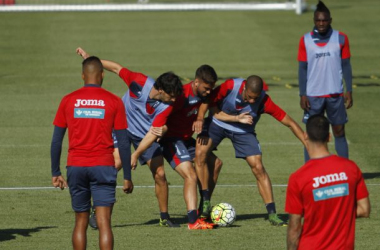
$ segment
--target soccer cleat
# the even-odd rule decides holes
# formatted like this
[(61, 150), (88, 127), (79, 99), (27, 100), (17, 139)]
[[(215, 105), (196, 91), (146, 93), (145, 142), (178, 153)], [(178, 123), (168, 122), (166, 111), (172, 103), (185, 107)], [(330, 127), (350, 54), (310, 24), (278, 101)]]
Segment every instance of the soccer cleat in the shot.
[(160, 220), (159, 225), (163, 227), (180, 227), (180, 225), (178, 224), (173, 223), (170, 219), (161, 219), (160, 217)]
[(89, 224), (91, 228), (92, 227), (94, 229), (98, 229), (97, 223), (96, 220), (96, 212), (95, 208), (92, 208), (89, 220)]
[(202, 214), (201, 212), (200, 218), (202, 218), (204, 220), (210, 219), (210, 214), (212, 209), (210, 201), (206, 201), (208, 200), (204, 201), (203, 200)]
[(213, 229), (215, 225), (216, 224), (209, 223), (201, 219), (198, 219), (196, 222), (191, 224), (190, 222), (188, 225), (188, 229), (193, 230), (202, 230)]
[(286, 222), (279, 218), (277, 214), (275, 213), (271, 214), (269, 214), (269, 223), (270, 221), (271, 225), (278, 226), (287, 226), (287, 222)]

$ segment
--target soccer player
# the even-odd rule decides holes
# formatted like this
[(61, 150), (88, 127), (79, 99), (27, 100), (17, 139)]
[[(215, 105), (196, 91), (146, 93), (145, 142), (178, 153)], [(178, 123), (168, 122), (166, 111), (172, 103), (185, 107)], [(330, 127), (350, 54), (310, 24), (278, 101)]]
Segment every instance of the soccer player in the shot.
[(210, 108), (214, 113), (213, 117), (208, 129), (209, 142), (201, 147), (197, 152), (196, 157), (199, 162), (205, 162), (210, 151), (218, 146), (224, 138), (229, 138), (234, 146), (236, 158), (241, 158), (246, 160), (257, 180), (258, 189), (262, 197), (269, 215), (269, 221), (272, 225), (281, 226), (286, 226), (286, 223), (277, 216), (271, 182), (262, 162), (262, 154), (260, 146), (255, 134), (255, 127), (263, 113), (269, 114), (291, 130), (298, 139), (305, 145), (302, 130), (296, 122), (279, 107), (273, 102), (263, 89), (263, 81), (259, 76), (253, 75), (246, 80), (239, 78), (233, 79), (229, 79), (216, 88), (213, 92), (210, 99)]
[(358, 217), (369, 217), (370, 209), (369, 195), (361, 172), (357, 165), (353, 161), (331, 154), (328, 150), (328, 143), (330, 138), (329, 127), (329, 121), (322, 115), (313, 115), (307, 120), (305, 138), (308, 148), (310, 159), (307, 163), (290, 176), (288, 184), (285, 209), (289, 214), (289, 224), (287, 236), (287, 245), (288, 249), (306, 249), (310, 250), (319, 249), (343, 250), (354, 249), (355, 227), (355, 219)]
[[(128, 127), (127, 131), (128, 137), (135, 147), (135, 151), (131, 157), (131, 165), (133, 170), (137, 165), (138, 158), (141, 164), (147, 164), (151, 170), (155, 183), (155, 189), (160, 211), (160, 226), (175, 227), (180, 226), (171, 222), (168, 210), (168, 185), (164, 169), (163, 154), (160, 146), (156, 141), (165, 133), (167, 119), (173, 108), (172, 102), (182, 94), (182, 84), (178, 76), (170, 72), (165, 73), (158, 77), (156, 81), (149, 77), (141, 73), (133, 72), (115, 62), (106, 60), (102, 60), (104, 68), (120, 76), (127, 85), (129, 89), (122, 98), (127, 112)], [(90, 56), (82, 48), (78, 48), (76, 52), (84, 58)], [(192, 178), (189, 174), (186, 178)]]
[[(72, 203), (72, 207), (75, 212), (75, 226), (72, 236), (73, 249), (85, 249), (87, 242), (86, 232), (89, 220), (89, 213), (91, 206), (91, 196), (97, 211), (97, 222), (99, 229), (99, 249), (113, 249), (113, 235), (111, 227), (111, 217), (113, 205), (115, 201), (115, 194), (117, 171), (114, 166), (112, 132), (114, 130), (119, 141), (119, 150), (124, 172), (124, 182), (123, 189), (125, 193), (133, 193), (133, 184), (131, 180), (130, 149), (126, 131), (127, 126), (124, 106), (120, 98), (101, 88), (104, 74), (102, 62), (96, 57), (88, 57), (83, 63), (82, 77), (84, 81), (84, 87), (65, 96), (61, 102), (54, 120), (55, 127), (51, 147), (51, 159), (52, 181), (53, 186), (63, 189), (69, 186)], [(62, 143), (67, 127), (69, 131), (69, 150), (67, 162), (67, 172), (68, 186), (60, 171), (60, 158), (62, 147)]]
[[(205, 203), (208, 203), (210, 199), (208, 194), (209, 192), (208, 188), (203, 189), (204, 183), (204, 179), (207, 185), (208, 179), (208, 175), (204, 177), (204, 171), (208, 172), (208, 168), (194, 170), (193, 163), (195, 156), (196, 141), (192, 136), (196, 126), (202, 127), (203, 119), (197, 120), (197, 116), (200, 105), (206, 102), (209, 95), (214, 87), (217, 80), (217, 75), (214, 69), (208, 65), (202, 65), (196, 70), (195, 79), (189, 83), (183, 86), (183, 94), (177, 98), (173, 105), (173, 111), (169, 117), (167, 123), (168, 131), (160, 142), (163, 148), (163, 153), (165, 158), (176, 172), (178, 172), (185, 181), (184, 186), (184, 195), (187, 206), (189, 222), (188, 229), (213, 229), (212, 225), (203, 220), (197, 220), (198, 217), (196, 208), (197, 204), (197, 175), (200, 181), (201, 190), (201, 196), (206, 200)], [(208, 162), (216, 169), (220, 169), (222, 163), (215, 155), (211, 153)], [(212, 207), (208, 204), (207, 209)]]
[[(316, 114), (323, 114), (326, 112), (327, 117), (331, 123), (333, 133), (335, 140), (335, 148), (338, 155), (347, 158), (349, 157), (348, 145), (345, 134), (345, 124), (348, 120), (346, 110), (352, 107), (353, 103), (352, 92), (352, 70), (350, 62), (350, 53), (348, 37), (343, 33), (331, 28), (332, 20), (329, 9), (320, 0), (314, 13), (314, 27), (312, 31), (307, 33), (300, 39), (298, 56), (299, 66), (299, 81), (300, 105), (304, 112), (303, 122), (305, 123), (310, 116)], [(345, 81), (346, 87), (346, 92), (344, 96), (342, 74)], [(305, 162), (309, 159), (306, 149), (305, 150)]]

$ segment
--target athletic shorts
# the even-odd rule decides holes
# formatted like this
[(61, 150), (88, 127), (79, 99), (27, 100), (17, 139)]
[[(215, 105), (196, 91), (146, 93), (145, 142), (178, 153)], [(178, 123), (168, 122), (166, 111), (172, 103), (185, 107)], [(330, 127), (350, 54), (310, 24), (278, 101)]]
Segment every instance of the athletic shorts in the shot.
[(258, 155), (262, 154), (260, 145), (255, 133), (237, 133), (223, 128), (219, 126), (212, 122), (209, 127), (208, 132), (209, 137), (212, 139), (213, 146), (216, 147), (219, 145), (224, 138), (229, 138), (231, 141), (235, 150), (235, 158), (245, 158), (249, 156)]
[(115, 194), (117, 174), (117, 169), (113, 166), (103, 166), (85, 167), (67, 166), (67, 177), (72, 203), (72, 207), (75, 212), (85, 212), (90, 210), (91, 206), (91, 196), (93, 200), (93, 204), (95, 207), (99, 206), (108, 207), (112, 206), (116, 201)]
[[(141, 165), (144, 165), (148, 163), (146, 162), (158, 156), (162, 156), (163, 155), (161, 147), (159, 143), (155, 142), (153, 142), (153, 144), (146, 150), (145, 150), (139, 158), (139, 161)], [(136, 136), (131, 133), (127, 130), (128, 137), (132, 143), (135, 149), (137, 149), (138, 146), (142, 140), (142, 138)]]
[(165, 138), (160, 141), (160, 145), (162, 146), (163, 154), (168, 163), (170, 164), (173, 169), (181, 163), (184, 162), (188, 161), (192, 162), (195, 157), (195, 150), (196, 142), (194, 138), (191, 138), (187, 140), (183, 140), (180, 138)]
[(342, 125), (348, 122), (348, 119), (344, 102), (344, 96), (340, 96), (338, 97), (330, 97), (326, 98), (320, 97), (308, 97), (309, 103), (310, 103), (310, 107), (309, 111), (304, 112), (303, 122), (306, 123), (309, 117), (313, 115), (319, 114), (324, 115), (325, 111), (328, 119), (332, 125)]

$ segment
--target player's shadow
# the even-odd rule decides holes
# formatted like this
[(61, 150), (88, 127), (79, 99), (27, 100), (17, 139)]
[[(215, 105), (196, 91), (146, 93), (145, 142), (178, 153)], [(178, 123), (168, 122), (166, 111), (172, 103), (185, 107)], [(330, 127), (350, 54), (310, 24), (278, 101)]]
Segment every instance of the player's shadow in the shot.
[[(152, 225), (159, 225), (159, 219), (154, 219), (141, 223), (134, 223), (118, 225), (117, 225), (112, 226), (116, 228), (119, 227), (124, 227), (135, 226)], [(187, 224), (188, 220), (187, 221), (187, 216), (181, 215), (171, 214), (171, 221), (176, 224)]]
[[(237, 220), (244, 220), (259, 219), (263, 219), (268, 220), (268, 214), (244, 214), (242, 215), (237, 215), (236, 221)], [(278, 214), (278, 217), (283, 220), (286, 221), (288, 221), (288, 214)]]
[(377, 172), (373, 173), (363, 173), (364, 180), (365, 179), (372, 179), (379, 178), (380, 176), (380, 172)]
[(39, 227), (27, 229), (0, 229), (0, 242), (12, 240), (14, 240), (16, 237), (18, 235), (26, 237), (30, 237), (32, 236), (31, 233), (35, 233), (45, 229), (57, 228), (56, 226), (52, 227), (52, 226), (48, 227)]

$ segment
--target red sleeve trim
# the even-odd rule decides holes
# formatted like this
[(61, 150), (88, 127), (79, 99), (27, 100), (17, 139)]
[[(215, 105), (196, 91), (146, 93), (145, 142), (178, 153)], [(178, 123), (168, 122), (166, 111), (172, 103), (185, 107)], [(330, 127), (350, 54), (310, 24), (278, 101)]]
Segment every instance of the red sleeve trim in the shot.
[(221, 85), (214, 89), (210, 97), (210, 107), (212, 107), (216, 106), (219, 101), (223, 100), (226, 95), (227, 97), (228, 92), (233, 89), (234, 85), (234, 83), (233, 79), (229, 79), (222, 83)]
[(307, 54), (304, 40), (304, 36), (302, 36), (299, 43), (298, 56), (298, 61), (307, 62)]
[(134, 82), (142, 86), (145, 84), (147, 77), (147, 76), (141, 73), (131, 71), (126, 68), (122, 68), (119, 73), (119, 77), (122, 78), (129, 88), (132, 82)]
[(341, 32), (338, 33), (343, 36), (344, 36), (344, 43), (341, 48), (342, 53), (341, 57), (343, 58), (341, 59), (347, 59), (351, 57), (350, 50), (349, 42), (348, 37), (347, 35)]
[(268, 95), (266, 95), (263, 102), (264, 104), (264, 113), (270, 114), (272, 116), (277, 120), (280, 121), (286, 116), (286, 112), (284, 111), (278, 106), (274, 103)]
[(170, 105), (170, 106), (156, 116), (153, 121), (152, 124), (153, 127), (161, 127), (165, 125), (169, 116), (171, 113), (173, 109), (173, 106)]

